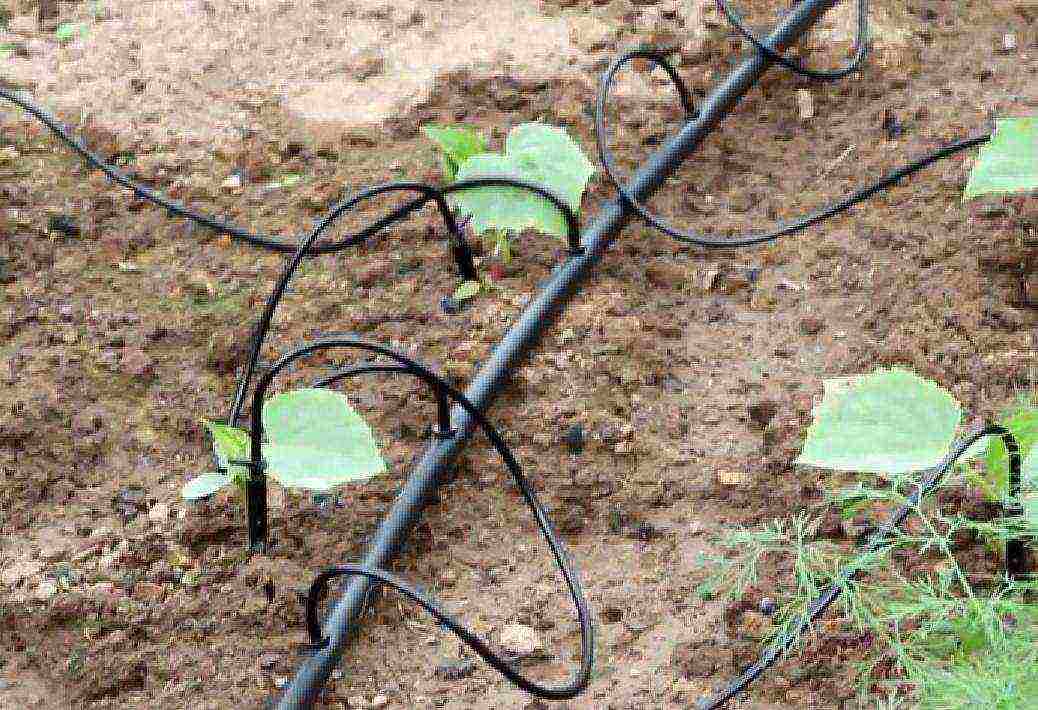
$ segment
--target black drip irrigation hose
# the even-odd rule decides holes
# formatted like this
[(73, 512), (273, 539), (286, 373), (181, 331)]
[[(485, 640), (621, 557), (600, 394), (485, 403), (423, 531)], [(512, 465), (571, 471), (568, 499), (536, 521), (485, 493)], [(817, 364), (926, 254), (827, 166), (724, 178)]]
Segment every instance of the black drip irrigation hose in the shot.
[[(85, 148), (60, 123), (32, 102), (0, 86), (0, 96), (28, 112), (96, 169), (141, 198), (231, 238), (274, 252), (293, 254), (277, 284), (254, 331), (249, 359), (240, 377), (228, 423), (234, 425), (239, 417), (278, 303), (302, 258), (340, 251), (368, 239), (434, 201), (444, 221), (454, 260), (463, 279), (477, 279), (470, 249), (446, 199), (451, 192), (485, 186), (511, 186), (527, 189), (548, 199), (565, 215), (569, 256), (492, 355), (490, 361), (463, 395), (418, 363), (388, 349), (350, 339), (323, 340), (291, 351), (263, 374), (254, 391), (251, 421), (251, 460), (236, 462), (251, 468), (247, 489), (250, 544), (261, 550), (266, 542), (266, 479), (260, 449), (262, 400), (274, 376), (297, 359), (326, 348), (357, 348), (394, 359), (397, 365), (361, 364), (324, 377), (315, 386), (327, 386), (350, 377), (372, 373), (401, 373), (419, 377), (435, 391), (438, 411), (437, 440), (415, 470), (377, 534), (364, 564), (332, 567), (314, 579), (307, 601), (307, 626), (314, 651), (279, 698), (278, 708), (309, 708), (338, 658), (374, 582), (391, 586), (427, 611), (509, 680), (529, 693), (551, 699), (573, 698), (588, 685), (593, 655), (593, 626), (578, 578), (531, 486), (498, 433), (482, 413), (517, 362), (533, 345), (632, 214), (678, 241), (708, 248), (726, 248), (763, 243), (803, 230), (860, 203), (939, 160), (990, 140), (990, 133), (952, 143), (914, 161), (832, 205), (766, 233), (722, 240), (676, 230), (641, 205), (655, 191), (773, 63), (814, 80), (835, 80), (855, 72), (865, 60), (868, 51), (867, 0), (859, 0), (855, 54), (846, 66), (834, 71), (810, 70), (782, 53), (839, 0), (803, 0), (791, 9), (766, 40), (756, 37), (724, 0), (716, 0), (719, 9), (756, 51), (696, 110), (685, 82), (659, 49), (640, 47), (619, 55), (602, 78), (595, 116), (596, 141), (604, 172), (620, 195), (582, 239), (575, 211), (545, 186), (507, 177), (487, 177), (440, 187), (414, 182), (397, 182), (369, 188), (333, 208), (307, 236), (293, 242), (255, 233), (189, 209), (134, 181)], [(581, 623), (582, 666), (568, 685), (543, 687), (518, 674), (509, 663), (438, 607), (431, 598), (383, 569), (402, 543), (432, 491), (440, 485), (439, 473), (475, 427), (479, 427), (498, 451), (531, 509), (567, 583)], [(645, 59), (664, 70), (677, 90), (687, 119), (684, 129), (641, 168), (629, 185), (621, 185), (605, 141), (604, 113), (609, 91), (619, 70), (633, 59)], [(990, 426), (957, 444), (943, 463), (928, 471), (907, 505), (893, 515), (871, 539), (865, 553), (875, 553), (923, 497), (939, 484), (946, 471), (970, 444), (985, 435), (1002, 435), (1011, 458), (1010, 495), (1019, 495), (1020, 454), (1012, 435), (1002, 427)], [(815, 600), (793, 629), (717, 695), (696, 705), (701, 710), (722, 707), (774, 664), (840, 595), (839, 584)], [(318, 244), (321, 233), (358, 203), (391, 192), (413, 192), (419, 195), (354, 235)], [(323, 625), (333, 636), (325, 635), (317, 619), (317, 605), (330, 580), (338, 577), (354, 578)], [(1007, 573), (1011, 577), (1022, 573), (1028, 556), (1021, 540), (1007, 543)], [(844, 584), (860, 571), (854, 564), (840, 574)]]

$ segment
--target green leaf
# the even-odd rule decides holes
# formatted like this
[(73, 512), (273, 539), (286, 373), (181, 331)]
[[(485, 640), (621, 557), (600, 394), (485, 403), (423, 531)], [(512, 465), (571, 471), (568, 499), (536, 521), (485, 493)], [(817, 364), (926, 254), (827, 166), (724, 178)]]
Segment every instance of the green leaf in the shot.
[(186, 483), (181, 490), (181, 494), (184, 499), (191, 500), (196, 500), (211, 495), (224, 486), (230, 484), (232, 480), (231, 476), (219, 473), (206, 473), (195, 477)]
[(248, 469), (240, 464), (232, 466), (229, 462), (235, 459), (244, 461), (250, 458), (250, 448), (251, 438), (246, 430), (233, 427), (229, 427), (207, 419), (202, 419), (202, 423), (213, 437), (213, 447), (216, 451), (216, 459), (222, 468), (237, 479), (244, 480), (248, 475)]
[(925, 469), (936, 464), (946, 455), (961, 417), (961, 408), (952, 395), (934, 383), (905, 370), (893, 368), (848, 381), (844, 378), (826, 383), (823, 401), (816, 408), (803, 450), (796, 463), (838, 470), (895, 474)]
[[(481, 177), (506, 177), (531, 181), (551, 190), (579, 215), (582, 197), (588, 181), (595, 170), (577, 143), (572, 140), (565, 130), (540, 123), (526, 123), (515, 127), (508, 136), (504, 155), (490, 153), (471, 157), (460, 166), (457, 176), (459, 181)], [(458, 210), (473, 216), (472, 227), (477, 234), (493, 229), (519, 231), (529, 228), (563, 237), (567, 234), (565, 217), (553, 204), (535, 193), (520, 188), (504, 187), (482, 187), (454, 193), (452, 200)]]
[(77, 34), (82, 38), (86, 38), (88, 34), (88, 30), (85, 23), (62, 23), (55, 29), (55, 36), (58, 41), (64, 43), (74, 39)]
[(466, 127), (452, 127), (433, 125), (426, 125), (421, 130), (426, 136), (435, 142), (442, 152), (443, 168), (446, 178), (453, 183), (455, 179), (460, 165), (473, 156), (487, 151), (487, 145), (483, 136), (474, 129)]
[(328, 490), (343, 483), (367, 479), (384, 472), (386, 468), (370, 428), (360, 415), (351, 408), (342, 394), (324, 389), (303, 389), (275, 396), (265, 403), (263, 412), (267, 441), (263, 449), (270, 476), (286, 487), (298, 487), (316, 490)]
[[(1020, 450), (1021, 457), (1027, 457), (1038, 442), (1038, 409), (1021, 409), (1012, 414), (1001, 422), (1012, 434), (1016, 440)], [(997, 495), (1008, 493), (1008, 456), (1001, 436), (993, 436), (989, 438), (985, 462), (987, 478), (992, 484)]]
[(3, 43), (0, 43), (0, 59), (7, 59), (14, 55), (18, 48), (17, 44), (10, 42)]
[(998, 119), (992, 140), (981, 147), (964, 192), (964, 200), (990, 193), (1011, 193), (1038, 190), (1038, 116)]
[(454, 300), (459, 301), (467, 300), (473, 297), (479, 293), (482, 287), (481, 281), (466, 281), (459, 285), (453, 295)]
[(1032, 448), (1030, 452), (1023, 461), (1021, 474), (1022, 488), (1021, 500), (1024, 510), (1024, 514), (1034, 529), (1038, 531), (1038, 446)]

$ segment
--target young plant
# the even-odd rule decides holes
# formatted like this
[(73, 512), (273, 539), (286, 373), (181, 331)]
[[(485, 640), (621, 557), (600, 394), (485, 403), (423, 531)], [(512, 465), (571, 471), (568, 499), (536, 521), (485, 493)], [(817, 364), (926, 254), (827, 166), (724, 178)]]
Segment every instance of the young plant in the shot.
[[(263, 410), (265, 440), (261, 446), (267, 474), (283, 486), (324, 492), (346, 483), (367, 480), (385, 471), (386, 467), (370, 427), (350, 405), (342, 394), (324, 389), (302, 389), (274, 396), (265, 402)], [(223, 487), (234, 483), (243, 492), (249, 475), (248, 468), (235, 461), (249, 461), (251, 440), (249, 431), (212, 422), (204, 421), (212, 437), (220, 471), (203, 474), (189, 481), (182, 489), (182, 497), (191, 500), (207, 497)]]
[[(911, 505), (911, 515), (920, 523), (911, 533), (894, 530), (885, 545), (864, 556), (815, 537), (822, 517), (811, 520), (802, 512), (788, 525), (779, 520), (763, 531), (731, 531), (720, 544), (729, 554), (708, 558), (714, 574), (698, 591), (708, 599), (723, 590), (728, 599), (738, 599), (758, 581), (762, 562), (776, 563), (788, 559), (793, 579), (779, 581), (783, 604), (768, 641), (784, 640), (824, 586), (840, 586), (839, 606), (869, 650), (859, 669), (862, 696), (886, 692), (889, 704), (905, 699), (904, 690), (911, 689), (919, 707), (937, 709), (996, 707), (1014, 710), (1031, 707), (1037, 683), (1033, 668), (1038, 630), (1038, 606), (1024, 600), (1035, 584), (1008, 580), (1001, 592), (986, 597), (978, 594), (953, 552), (961, 533), (978, 533), (1002, 541), (1038, 532), (1038, 444), (1032, 428), (1037, 409), (1021, 402), (1001, 423), (1016, 437), (1023, 458), (1021, 496), (1025, 516), (978, 523), (958, 514), (945, 516), (938, 507), (919, 501)], [(936, 384), (895, 367), (868, 375), (827, 380), (798, 463), (830, 469), (878, 474), (890, 482), (884, 486), (878, 479), (829, 495), (825, 505), (835, 504), (844, 519), (876, 505), (887, 508), (908, 504), (919, 471), (935, 467), (944, 460), (959, 427), (962, 411), (952, 395)], [(906, 580), (893, 571), (886, 581), (872, 585), (838, 571), (852, 568), (863, 572), (889, 568), (884, 556), (897, 547), (939, 559), (921, 579)], [(982, 457), (992, 489), (1004, 500), (1009, 494), (1008, 462), (1001, 437), (989, 437), (970, 447), (962, 458)]]
[(86, 23), (62, 23), (55, 29), (55, 37), (60, 43), (65, 44), (73, 40), (78, 36), (82, 39), (86, 39), (89, 33)]
[[(515, 126), (507, 136), (504, 154), (488, 152), (485, 138), (473, 129), (464, 127), (424, 126), (422, 130), (440, 149), (444, 176), (450, 182), (486, 177), (509, 177), (536, 183), (552, 190), (577, 214), (588, 182), (595, 169), (577, 143), (571, 139), (565, 130), (534, 121)], [(481, 187), (456, 192), (449, 198), (452, 206), (458, 213), (471, 216), (471, 227), (476, 235), (486, 235), (493, 247), (493, 254), (506, 264), (511, 260), (512, 250), (508, 235), (528, 228), (564, 238), (567, 233), (566, 221), (555, 206), (539, 195), (517, 187)]]

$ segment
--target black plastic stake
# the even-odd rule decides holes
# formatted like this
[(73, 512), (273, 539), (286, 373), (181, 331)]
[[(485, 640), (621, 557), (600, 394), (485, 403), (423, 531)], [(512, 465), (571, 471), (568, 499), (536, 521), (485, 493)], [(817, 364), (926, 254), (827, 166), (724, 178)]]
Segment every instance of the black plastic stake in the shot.
[[(604, 206), (594, 223), (589, 226), (581, 238), (582, 254), (573, 254), (555, 270), (536, 297), (505, 336), (465, 393), (468, 400), (484, 410), (501, 390), (512, 371), (536, 344), (627, 222), (632, 215), (621, 197)], [(754, 50), (701, 105), (698, 114), (633, 176), (627, 190), (641, 202), (651, 197), (772, 65), (774, 61)], [(401, 491), (387, 517), (380, 526), (361, 565), (383, 569), (407, 539), (422, 510), (440, 484), (443, 470), (471, 433), (474, 421), (458, 408), (454, 408), (451, 427), (455, 433), (450, 438), (434, 440)], [(353, 577), (324, 621), (322, 634), (329, 642), (303, 661), (292, 679), (272, 703), (279, 710), (310, 709), (337, 663), (362, 610), (371, 584), (367, 578)], [(770, 49), (784, 51), (836, 4), (837, 0), (803, 0), (790, 11), (764, 42)]]

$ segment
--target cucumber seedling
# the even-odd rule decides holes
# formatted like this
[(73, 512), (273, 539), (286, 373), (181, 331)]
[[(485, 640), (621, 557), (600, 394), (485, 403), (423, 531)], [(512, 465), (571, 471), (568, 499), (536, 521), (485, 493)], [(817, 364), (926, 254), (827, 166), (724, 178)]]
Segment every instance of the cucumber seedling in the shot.
[[(263, 406), (263, 429), (265, 438), (262, 447), (266, 473), (284, 487), (326, 492), (343, 484), (366, 480), (385, 472), (386, 466), (370, 427), (340, 393), (324, 389), (300, 389), (271, 397)], [(223, 487), (234, 484), (243, 494), (249, 477), (250, 431), (210, 421), (203, 421), (213, 441), (219, 471), (199, 475), (187, 482), (181, 492), (184, 498), (192, 500), (208, 497)]]
[[(493, 177), (508, 177), (536, 183), (551, 189), (578, 215), (585, 189), (595, 169), (580, 147), (564, 129), (537, 122), (518, 124), (507, 135), (504, 153), (490, 152), (484, 136), (470, 127), (428, 125), (422, 128), (423, 132), (440, 150), (444, 178), (450, 183)], [(492, 248), (492, 255), (505, 265), (511, 262), (512, 248), (508, 234), (528, 229), (565, 238), (568, 232), (565, 216), (550, 202), (541, 196), (516, 187), (487, 186), (460, 191), (450, 196), (449, 201), (456, 213), (470, 216), (469, 226), (476, 235), (483, 235)], [(471, 298), (487, 285), (476, 282), (462, 284), (455, 294), (456, 301)]]
[[(779, 520), (762, 530), (735, 530), (719, 541), (728, 555), (703, 555), (713, 572), (698, 591), (703, 598), (721, 597), (744, 605), (747, 592), (760, 586), (763, 565), (792, 570), (771, 593), (783, 600), (762, 640), (769, 644), (762, 657), (767, 665), (802, 642), (808, 628), (830, 603), (837, 602), (845, 623), (856, 632), (862, 655), (858, 678), (862, 700), (872, 706), (879, 692), (898, 702), (917, 701), (922, 708), (962, 709), (990, 706), (1016, 710), (1032, 707), (1038, 681), (1032, 670), (1038, 654), (1038, 607), (1030, 597), (1038, 585), (1025, 579), (1026, 553), (1022, 540), (1038, 538), (1038, 405), (1021, 402), (1002, 422), (956, 440), (964, 411), (949, 391), (906, 370), (891, 367), (867, 375), (827, 379), (797, 464), (873, 476), (851, 488), (830, 494), (822, 507), (834, 506), (844, 521), (874, 509), (899, 510), (873, 531), (865, 547), (854, 550), (828, 539), (826, 516), (800, 512), (788, 523)], [(967, 484), (975, 478), (967, 462), (982, 460), (987, 490), (1001, 503), (1004, 515), (993, 520), (972, 520), (960, 511), (945, 513), (939, 505), (925, 505), (926, 495), (942, 486)], [(1004, 546), (1006, 571), (991, 594), (978, 593), (978, 575), (968, 574), (955, 554), (962, 542), (978, 535)], [(912, 576), (904, 577), (888, 560), (893, 552), (919, 555)], [(887, 571), (887, 578), (869, 582), (865, 576)], [(954, 481), (944, 475), (958, 462)]]

